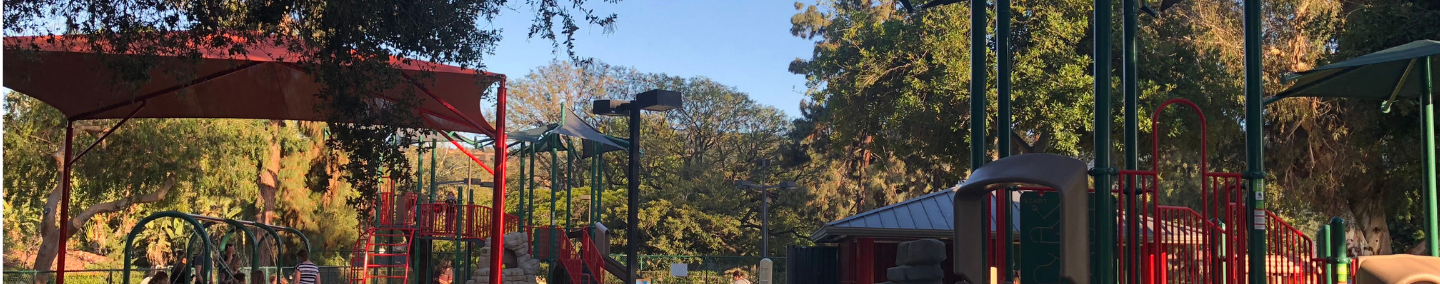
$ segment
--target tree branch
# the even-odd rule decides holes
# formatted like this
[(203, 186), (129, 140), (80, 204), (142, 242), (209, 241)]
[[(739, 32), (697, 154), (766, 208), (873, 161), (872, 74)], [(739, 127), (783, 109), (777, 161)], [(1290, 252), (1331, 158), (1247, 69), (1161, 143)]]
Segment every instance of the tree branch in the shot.
[(147, 194), (136, 196), (129, 196), (113, 201), (92, 205), (74, 218), (71, 219), (71, 233), (79, 232), (88, 221), (95, 215), (99, 214), (116, 212), (127, 208), (135, 204), (159, 202), (165, 198), (169, 190), (173, 188), (176, 183), (176, 179), (173, 175), (167, 177), (164, 183), (155, 191)]

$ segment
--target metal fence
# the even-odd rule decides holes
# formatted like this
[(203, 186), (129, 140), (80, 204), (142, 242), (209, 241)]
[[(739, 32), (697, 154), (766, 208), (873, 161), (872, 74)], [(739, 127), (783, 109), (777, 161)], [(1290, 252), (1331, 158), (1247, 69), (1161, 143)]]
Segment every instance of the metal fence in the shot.
[[(749, 256), (695, 256), (673, 255), (640, 255), (639, 279), (644, 280), (648, 279), (653, 284), (726, 284), (731, 283), (734, 272), (739, 271), (747, 279), (754, 283), (758, 283), (758, 266), (762, 258)], [(773, 267), (772, 279), (775, 284), (787, 283), (786, 278), (786, 259), (782, 257), (772, 257)], [(688, 275), (681, 277), (671, 276), (671, 264), (683, 264)], [(625, 259), (625, 255), (611, 255), (623, 263)], [(609, 277), (611, 283), (623, 283), (623, 281), (614, 277)]]
[[(758, 283), (758, 275), (757, 271), (761, 258), (745, 256), (697, 256), (675, 255), (640, 255), (639, 278), (655, 284), (727, 284), (731, 282), (733, 272), (738, 271), (753, 283)], [(66, 284), (122, 284), (122, 269), (97, 269), (95, 270), (66, 271)], [(8, 271), (3, 271), (3, 284), (54, 284), (54, 271)], [(320, 263), (320, 267), (322, 284), (348, 284), (346, 271), (348, 267), (326, 263)], [(786, 284), (786, 259), (782, 257), (773, 257), (773, 284)], [(156, 271), (166, 271), (170, 269), (137, 269), (131, 270), (130, 279), (132, 284), (139, 284)], [(275, 275), (287, 277), (294, 274), (293, 268), (261, 267), (268, 279)], [(683, 264), (688, 275), (681, 277), (671, 276), (671, 264)], [(454, 255), (448, 251), (432, 254), (438, 260), (451, 260)], [(613, 275), (606, 278), (608, 283), (619, 284), (624, 282)], [(237, 269), (248, 276), (250, 267)], [(623, 263), (625, 255), (611, 255)], [(462, 275), (456, 275), (458, 280), (466, 278)], [(465, 269), (458, 269), (457, 273), (465, 273)], [(36, 282), (43, 278), (45, 282)], [(416, 278), (423, 274), (415, 274)]]
[[(66, 272), (66, 284), (119, 284), (124, 283), (123, 271), (119, 269), (96, 269), (94, 270), (79, 270)], [(54, 284), (55, 271), (12, 271), (8, 270), (3, 272), (3, 284)], [(349, 282), (345, 273), (345, 267), (335, 266), (321, 266), (320, 271), (322, 284), (345, 284)], [(169, 271), (169, 269), (138, 269), (132, 269), (129, 277), (132, 284), (139, 284), (157, 271)], [(293, 268), (260, 267), (268, 279), (274, 276), (293, 275)], [(236, 271), (248, 275), (251, 268), (245, 267)], [(36, 282), (43, 279), (43, 282)]]

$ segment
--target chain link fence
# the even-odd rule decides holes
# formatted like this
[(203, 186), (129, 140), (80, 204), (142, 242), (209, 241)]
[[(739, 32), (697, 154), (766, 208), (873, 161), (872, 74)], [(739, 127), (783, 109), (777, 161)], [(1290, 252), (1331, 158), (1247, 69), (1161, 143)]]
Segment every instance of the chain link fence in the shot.
[[(120, 284), (124, 283), (123, 269), (98, 269), (94, 270), (66, 271), (66, 284)], [(55, 284), (55, 271), (3, 271), (3, 284)], [(349, 280), (346, 274), (346, 267), (338, 266), (320, 266), (321, 284), (348, 284)], [(291, 279), (283, 279), (293, 276), (294, 268), (261, 267), (260, 269), (269, 281), (265, 283), (273, 283), (275, 278), (282, 278), (280, 284), (287, 284)], [(168, 269), (137, 269), (130, 270), (130, 284), (137, 284), (143, 283), (145, 279), (160, 271), (164, 271), (173, 276)], [(237, 270), (247, 276), (251, 275), (249, 266)], [(229, 278), (217, 275), (218, 279), (227, 279)]]
[[(748, 256), (698, 256), (676, 255), (640, 255), (639, 279), (648, 281), (652, 284), (731, 284), (733, 272), (739, 271), (747, 279), (753, 283), (758, 283), (758, 269), (761, 258)], [(99, 269), (97, 270), (66, 271), (66, 284), (123, 284), (122, 269)], [(320, 266), (322, 284), (349, 284), (347, 272), (348, 268), (342, 260), (348, 259), (349, 251), (333, 251), (333, 260), (316, 264)], [(54, 271), (3, 271), (3, 284), (54, 284)], [(273, 278), (281, 278), (281, 284), (291, 284), (289, 278), (295, 273), (293, 268), (260, 267), (269, 283), (274, 283)], [(786, 259), (782, 257), (773, 257), (773, 284), (786, 284)], [(130, 284), (139, 284), (156, 271), (169, 271), (169, 269), (132, 269), (130, 276)], [(679, 277), (671, 276), (671, 264), (683, 264), (688, 275)], [(455, 254), (448, 252), (439, 252), (431, 255), (437, 260), (452, 260)], [(457, 267), (457, 280), (463, 281), (468, 270), (462, 267)], [(623, 280), (611, 275), (607, 275), (607, 284), (623, 284)], [(250, 267), (244, 267), (236, 270), (249, 276)], [(625, 262), (625, 255), (611, 255), (617, 260)], [(422, 277), (424, 272), (412, 272), (412, 277)], [(472, 263), (482, 261), (478, 256), (472, 256)], [(542, 278), (548, 273), (542, 272)]]
[[(733, 273), (739, 271), (748, 280), (752, 283), (759, 283), (758, 274), (759, 263), (762, 258), (750, 256), (696, 256), (674, 255), (641, 255), (638, 268), (639, 280), (648, 280), (652, 284), (729, 284), (733, 279)], [(772, 257), (773, 268), (772, 279), (774, 284), (786, 284), (786, 261), (784, 257)], [(671, 269), (672, 264), (684, 265), (687, 276), (672, 276)], [(620, 284), (622, 280), (609, 276), (607, 282)], [(625, 255), (612, 255), (616, 260), (625, 261)]]

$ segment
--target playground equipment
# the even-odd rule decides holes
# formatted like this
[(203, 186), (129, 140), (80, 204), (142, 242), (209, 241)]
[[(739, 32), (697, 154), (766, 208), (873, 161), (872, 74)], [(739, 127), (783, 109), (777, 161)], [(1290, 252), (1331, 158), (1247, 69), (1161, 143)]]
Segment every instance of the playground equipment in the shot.
[[(434, 241), (450, 241), (465, 246), (455, 254), (454, 269), (459, 283), (474, 283), (467, 278), (501, 274), (520, 277), (519, 282), (534, 281), (542, 261), (550, 263), (549, 283), (602, 283), (607, 271), (617, 272), (608, 255), (608, 238), (603, 237), (602, 226), (579, 226), (574, 217), (572, 182), (576, 177), (576, 166), (583, 158), (591, 158), (590, 201), (586, 219), (593, 222), (600, 219), (602, 153), (622, 149), (625, 141), (601, 134), (568, 111), (560, 122), (509, 134), (516, 149), (512, 154), (520, 158), (520, 200), (517, 214), (505, 214), (503, 225), (506, 231), (517, 232), (501, 243), (492, 243), (490, 208), (474, 204), (474, 193), (468, 190), (469, 185), (492, 187), (494, 183), (476, 182), (468, 178), (460, 182), (439, 182), (435, 177), (438, 146), (433, 141), (427, 146), (431, 154), (429, 170), (421, 166), (415, 176), (420, 182), (414, 191), (403, 191), (387, 181), (374, 207), (375, 220), (362, 229), (352, 254), (350, 276), (352, 283), (405, 283), (417, 279), (431, 279), (434, 272), (430, 263)], [(550, 202), (548, 224), (538, 224), (534, 215), (536, 153), (550, 152)], [(498, 251), (516, 254), (515, 260), (506, 262), (504, 267), (484, 264), (476, 267), (466, 261), (473, 255), (493, 255)], [(466, 185), (454, 202), (435, 198), (437, 188), (442, 185)], [(495, 140), (462, 140), (477, 149)], [(420, 165), (424, 165), (424, 155), (417, 155)], [(584, 142), (573, 141), (573, 137), (580, 137)], [(558, 195), (564, 190), (563, 199)]]
[[(140, 220), (126, 236), (122, 266), (122, 283), (126, 284), (130, 283), (130, 275), (134, 240), (145, 228), (148, 223), (161, 218), (173, 218), (187, 223), (191, 228), (191, 234), (181, 252), (180, 256), (187, 261), (186, 266), (195, 266), (194, 260), (200, 261), (201, 268), (193, 272), (198, 280), (196, 283), (217, 283), (223, 279), (230, 279), (234, 273), (241, 272), (239, 267), (229, 267), (226, 263), (214, 261), (227, 246), (232, 235), (237, 232), (242, 233), (245, 238), (251, 241), (250, 271), (262, 271), (259, 261), (261, 257), (261, 242), (251, 228), (261, 228), (275, 244), (272, 262), (277, 266), (267, 267), (277, 273), (284, 268), (284, 241), (280, 236), (279, 231), (286, 231), (299, 237), (306, 251), (310, 248), (309, 240), (303, 233), (292, 228), (246, 221), (242, 221), (170, 211), (164, 211), (155, 213)], [(217, 224), (230, 225), (230, 230), (225, 233), (218, 244), (212, 241), (209, 228)], [(187, 274), (190, 267), (176, 267), (172, 269), (186, 270)], [(265, 270), (267, 275), (272, 275), (271, 270)], [(274, 283), (281, 283), (278, 276)], [(171, 273), (178, 276), (183, 273)], [(199, 240), (198, 244), (194, 240)]]
[[(1173, 99), (1161, 104), (1154, 114), (1152, 171), (1118, 170), (1116, 186), (1098, 195), (1088, 188), (1085, 163), (1071, 158), (1047, 154), (1025, 154), (1004, 158), (977, 169), (955, 194), (955, 272), (973, 284), (990, 279), (991, 268), (1004, 268), (1010, 261), (1011, 243), (1008, 238), (961, 230), (957, 228), (982, 228), (991, 217), (998, 224), (1010, 224), (1007, 214), (991, 214), (990, 206), (1008, 206), (1005, 201), (1015, 191), (1022, 192), (1021, 253), (1021, 279), (1027, 283), (1089, 283), (1092, 276), (1085, 266), (1106, 262), (1089, 252), (1107, 249), (1097, 236), (1112, 233), (1118, 236), (1115, 249), (1118, 283), (1241, 283), (1253, 274), (1263, 273), (1265, 280), (1283, 283), (1321, 283), (1328, 273), (1343, 273), (1345, 266), (1327, 267), (1333, 261), (1327, 253), (1317, 253), (1311, 239), (1267, 210), (1254, 210), (1239, 201), (1250, 194), (1242, 184), (1240, 174), (1208, 171), (1204, 115), (1195, 104), (1183, 99)], [(1203, 184), (1199, 191), (1202, 201), (1199, 209), (1159, 205), (1159, 115), (1172, 104), (1186, 105), (1200, 118), (1201, 156), (1199, 167)], [(1259, 237), (1238, 226), (1249, 221), (1273, 233), (1265, 236), (1271, 245), (1262, 249), (1266, 270), (1257, 272), (1244, 265), (1254, 247), (1248, 246), (1250, 239)], [(1101, 217), (1099, 205), (1101, 199), (1112, 199), (1119, 206), (1113, 210), (1113, 219)], [(1103, 232), (1101, 223), (1114, 226), (1115, 231)], [(987, 257), (963, 257), (978, 251)], [(1092, 224), (1089, 234), (1079, 224)]]
[(1357, 258), (1358, 269), (1355, 274), (1354, 284), (1405, 284), (1440, 283), (1440, 258), (1426, 256), (1406, 255), (1395, 255), (1365, 256)]
[[(220, 42), (246, 43), (243, 49), (197, 47), (199, 56), (171, 54), (157, 56), (155, 66), (170, 66), (174, 71), (157, 67), (149, 72), (151, 80), (129, 88), (116, 88), (106, 58), (136, 57), (140, 54), (91, 49), (107, 43), (92, 42), (84, 35), (5, 37), (4, 55), (15, 60), (4, 60), (4, 85), (55, 107), (68, 118), (60, 174), (60, 222), (69, 222), (71, 167), (87, 152), (131, 118), (224, 118), (324, 121), (329, 117), (321, 111), (324, 102), (313, 95), (326, 86), (310, 75), (297, 59), (302, 57), (276, 40), (220, 35)], [(391, 59), (391, 67), (399, 74), (395, 88), (375, 92), (373, 103), (382, 104), (413, 95), (419, 101), (413, 109), (414, 119), (443, 134), (474, 162), (494, 175), (494, 195), (488, 216), (482, 216), (478, 208), (465, 208), (475, 218), (489, 218), (491, 224), (503, 223), (506, 215), (500, 210), (505, 198), (507, 143), (494, 143), (496, 155), (492, 166), (479, 160), (453, 138), (450, 132), (477, 133), (496, 141), (506, 141), (506, 113), (507, 91), (504, 75), (397, 57)], [(88, 148), (76, 152), (73, 146), (74, 120), (120, 119)], [(481, 96), (495, 84), (495, 124), (488, 123), (481, 109)], [(395, 227), (367, 233), (370, 237), (399, 238), (401, 234), (412, 234), (416, 228)], [(489, 226), (489, 236), (503, 243), (505, 226)], [(56, 284), (64, 284), (66, 257), (59, 257)], [(492, 267), (502, 266), (503, 250), (498, 250), (488, 259)], [(174, 213), (168, 217), (187, 219), (202, 236), (203, 228), (196, 220)], [(501, 284), (501, 273), (489, 276), (489, 284)], [(202, 257), (204, 273), (212, 273), (208, 257)], [(63, 256), (68, 245), (61, 241), (58, 254)], [(65, 236), (70, 226), (61, 226), (59, 235)], [(383, 239), (370, 238), (365, 243), (380, 243)], [(150, 36), (165, 37), (175, 34), (157, 33)]]

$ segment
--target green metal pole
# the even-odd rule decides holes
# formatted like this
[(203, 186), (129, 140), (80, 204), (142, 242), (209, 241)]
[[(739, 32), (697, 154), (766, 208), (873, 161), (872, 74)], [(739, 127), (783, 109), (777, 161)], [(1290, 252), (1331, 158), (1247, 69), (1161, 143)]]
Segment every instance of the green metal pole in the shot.
[[(970, 168), (972, 172), (985, 164), (986, 160), (985, 154), (986, 150), (985, 124), (987, 117), (987, 104), (986, 100), (987, 94), (985, 83), (987, 79), (986, 70), (986, 37), (987, 13), (986, 9), (987, 1), (971, 1), (970, 10), (970, 69), (971, 73), (970, 86), (971, 127), (970, 132), (971, 163)], [(972, 279), (969, 281), (984, 281), (984, 279)], [(979, 254), (985, 257), (983, 249)]]
[(565, 188), (566, 211), (565, 218), (566, 229), (573, 227), (573, 213), (572, 184), (571, 182), (574, 175), (575, 168), (574, 165), (576, 155), (575, 154), (574, 144), (572, 143), (570, 138), (565, 138), (564, 143), (567, 149), (566, 154), (566, 172), (563, 179), (563, 183)]
[(551, 198), (549, 222), (550, 226), (556, 226), (557, 197), (558, 190), (559, 162), (556, 141), (555, 136), (551, 135), (546, 140), (547, 144), (550, 144), (551, 167), (550, 184), (550, 192)]
[(1427, 246), (1430, 256), (1440, 256), (1440, 222), (1437, 215), (1437, 196), (1436, 153), (1434, 118), (1432, 68), (1431, 64), (1432, 58), (1427, 56), (1423, 61), (1422, 72), (1423, 91), (1420, 97), (1423, 120), (1424, 153), (1425, 157), (1424, 165), (1426, 186), (1427, 226)]
[(1246, 83), (1245, 94), (1245, 112), (1246, 148), (1248, 171), (1243, 175), (1247, 180), (1251, 194), (1246, 195), (1247, 207), (1253, 209), (1251, 218), (1246, 218), (1249, 225), (1248, 248), (1249, 284), (1262, 284), (1267, 283), (1266, 253), (1267, 249), (1265, 220), (1264, 181), (1266, 174), (1264, 167), (1263, 97), (1262, 34), (1262, 0), (1244, 0), (1244, 39), (1245, 79)]
[(590, 209), (591, 215), (590, 219), (592, 224), (600, 220), (600, 205), (599, 200), (602, 193), (599, 189), (601, 184), (600, 177), (600, 172), (602, 161), (602, 145), (598, 142), (592, 141), (591, 144), (595, 150), (595, 151), (591, 158), (592, 160), (592, 173), (590, 190), (591, 192), (591, 207)]
[(1331, 276), (1338, 283), (1349, 283), (1349, 265), (1350, 261), (1348, 255), (1346, 236), (1347, 232), (1345, 219), (1338, 217), (1332, 217), (1330, 224), (1330, 243), (1332, 247), (1330, 250), (1333, 257), (1334, 268)]
[(534, 227), (534, 212), (537, 207), (534, 205), (535, 192), (537, 188), (534, 183), (534, 177), (537, 173), (535, 168), (538, 163), (536, 156), (535, 143), (531, 143), (529, 150), (529, 174), (524, 182), (529, 184), (529, 195), (525, 198), (524, 202), (528, 203), (527, 210), (527, 225)]
[(416, 182), (416, 194), (423, 192), (424, 186), (423, 178), (424, 174), (424, 156), (420, 149), (424, 148), (423, 147), (423, 142), (419, 142), (416, 147), (417, 151), (417, 162), (415, 167), (416, 169), (416, 174), (415, 178)]
[(1329, 225), (1323, 225), (1317, 233), (1316, 238), (1317, 257), (1325, 259), (1325, 264), (1322, 265), (1323, 283), (1330, 284), (1334, 284), (1334, 277), (1329, 273), (1335, 269), (1332, 263), (1333, 259), (1331, 252)]
[[(1138, 55), (1136, 44), (1138, 25), (1138, 0), (1123, 0), (1122, 29), (1122, 90), (1124, 98), (1124, 136), (1125, 170), (1138, 170), (1138, 103), (1139, 99), (1137, 63)], [(1126, 210), (1125, 227), (1126, 241), (1124, 258), (1133, 266), (1142, 260), (1141, 251), (1142, 246), (1139, 211), (1143, 210), (1138, 203), (1140, 195), (1133, 176), (1123, 182), (1126, 186), (1122, 189), (1127, 196), (1125, 204)], [(1140, 267), (1132, 267), (1127, 270), (1128, 283), (1140, 283), (1142, 275)]]
[(1095, 194), (1095, 218), (1091, 219), (1091, 226), (1095, 231), (1096, 238), (1093, 242), (1092, 253), (1094, 260), (1092, 267), (1091, 282), (1098, 284), (1114, 283), (1116, 270), (1114, 266), (1115, 228), (1114, 204), (1107, 190), (1111, 188), (1111, 178), (1116, 171), (1111, 166), (1111, 70), (1111, 27), (1112, 9), (1110, 0), (1095, 0), (1093, 10), (1095, 22), (1094, 77), (1094, 98), (1095, 102), (1094, 133), (1095, 160), (1092, 172), (1094, 187), (1098, 190)]
[(986, 30), (987, 22), (986, 1), (971, 1), (970, 68), (971, 74), (970, 87), (971, 125), (970, 133), (971, 161), (971, 171), (973, 171), (986, 163), (985, 153), (986, 149), (986, 130), (985, 125), (987, 116), (987, 90), (985, 84), (987, 79), (986, 72)]
[[(528, 212), (526, 201), (526, 182), (522, 179), (519, 183), (520, 200), (516, 201), (520, 211), (516, 213), (522, 220), (521, 224), (528, 224), (528, 217), (525, 212)], [(525, 149), (522, 143), (519, 155), (517, 155), (520, 160), (519, 175), (521, 177), (526, 177), (526, 167), (527, 161), (524, 153)]]
[[(997, 142), (998, 157), (1003, 159), (1011, 154), (1011, 137), (1012, 119), (1011, 108), (1012, 96), (1011, 89), (1012, 61), (1013, 55), (1010, 48), (1011, 10), (1011, 0), (996, 0), (997, 21), (996, 26), (997, 54), (997, 83), (998, 103)], [(1003, 232), (1006, 256), (1001, 270), (1004, 275), (1003, 279), (1013, 282), (1016, 275), (1015, 252), (1012, 223), (1017, 216), (1012, 216), (1011, 203), (1011, 195), (1012, 189), (1007, 187), (1003, 192), (1004, 198), (1001, 204), (1006, 223), (1003, 227)]]
[(432, 139), (431, 144), (431, 156), (429, 174), (429, 180), (430, 184), (429, 189), (429, 199), (430, 203), (436, 203), (436, 192), (438, 188), (436, 173), (438, 154), (438, 142)]

